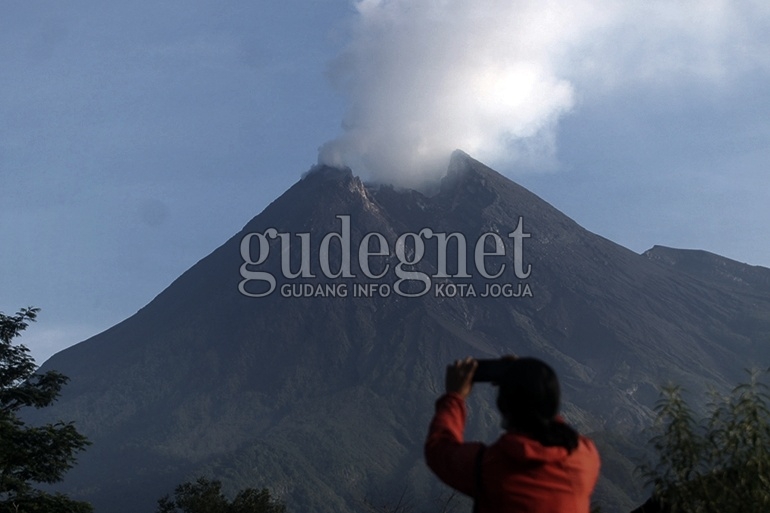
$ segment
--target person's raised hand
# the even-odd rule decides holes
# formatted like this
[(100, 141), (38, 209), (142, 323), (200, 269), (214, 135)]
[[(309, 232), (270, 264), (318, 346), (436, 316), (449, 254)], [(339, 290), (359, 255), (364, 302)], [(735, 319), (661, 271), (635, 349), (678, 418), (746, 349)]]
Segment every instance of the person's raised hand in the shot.
[(456, 393), (464, 399), (469, 395), (472, 389), (473, 377), (478, 364), (476, 360), (468, 356), (463, 360), (458, 360), (447, 367), (446, 376), (446, 393)]

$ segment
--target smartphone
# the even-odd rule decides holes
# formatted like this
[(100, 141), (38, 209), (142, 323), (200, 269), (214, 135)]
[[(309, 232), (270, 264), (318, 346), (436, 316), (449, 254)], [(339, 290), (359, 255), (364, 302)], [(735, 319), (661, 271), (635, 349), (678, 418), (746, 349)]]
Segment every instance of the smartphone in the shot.
[(513, 360), (499, 359), (479, 359), (477, 367), (473, 377), (473, 382), (496, 382), (500, 381), (510, 367)]

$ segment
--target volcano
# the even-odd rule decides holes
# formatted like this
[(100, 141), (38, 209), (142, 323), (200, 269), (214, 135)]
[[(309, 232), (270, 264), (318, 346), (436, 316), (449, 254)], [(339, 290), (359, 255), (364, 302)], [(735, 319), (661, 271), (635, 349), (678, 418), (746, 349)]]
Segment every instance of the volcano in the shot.
[[(136, 314), (104, 332), (53, 356), (41, 369), (60, 371), (72, 379), (54, 407), (28, 414), (31, 421), (68, 419), (93, 442), (59, 489), (94, 504), (97, 513), (153, 511), (157, 500), (183, 482), (203, 475), (223, 481), (226, 490), (267, 487), (294, 512), (384, 511), (407, 500), (413, 511), (440, 511), (439, 505), (456, 499), (428, 473), (422, 458), (422, 445), (447, 363), (462, 356), (490, 358), (509, 353), (539, 357), (551, 363), (561, 377), (566, 420), (598, 441), (604, 468), (595, 499), (606, 511), (628, 511), (645, 497), (642, 481), (633, 472), (660, 386), (673, 381), (692, 391), (728, 387), (745, 378), (744, 368), (770, 362), (770, 270), (738, 263), (713, 254), (656, 247), (641, 255), (590, 232), (535, 195), (460, 151), (453, 153), (447, 174), (432, 194), (364, 183), (348, 169), (316, 166), (222, 246), (198, 262)], [(492, 385), (477, 385), (470, 400), (469, 437), (492, 441), (500, 430)]]

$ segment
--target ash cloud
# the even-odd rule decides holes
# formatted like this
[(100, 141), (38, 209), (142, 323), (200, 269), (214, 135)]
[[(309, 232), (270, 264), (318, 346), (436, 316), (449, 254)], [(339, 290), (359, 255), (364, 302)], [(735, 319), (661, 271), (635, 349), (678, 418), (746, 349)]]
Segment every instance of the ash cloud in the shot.
[(350, 43), (329, 68), (330, 79), (349, 101), (341, 135), (319, 148), (319, 164), (350, 167), (370, 179), (412, 187), (443, 174), (451, 151), (458, 148), (503, 171), (558, 168), (556, 128), (561, 117), (578, 107), (583, 97), (629, 87), (665, 87), (679, 80), (706, 80), (718, 85), (753, 67), (769, 68), (766, 48), (770, 3), (708, 0), (675, 2), (653, 0), (618, 2), (612, 0), (563, 2), (542, 0), (363, 0), (355, 3), (356, 17), (351, 28)]

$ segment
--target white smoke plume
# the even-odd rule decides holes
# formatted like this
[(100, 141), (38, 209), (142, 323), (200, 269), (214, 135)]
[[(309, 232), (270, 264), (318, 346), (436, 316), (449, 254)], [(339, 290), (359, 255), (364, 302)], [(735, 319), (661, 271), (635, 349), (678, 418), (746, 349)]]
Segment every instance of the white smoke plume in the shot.
[(715, 81), (726, 80), (735, 71), (769, 64), (766, 49), (770, 3), (738, 0), (624, 0), (569, 0), (362, 0), (355, 3), (357, 14), (349, 45), (330, 67), (331, 78), (349, 101), (342, 135), (319, 148), (319, 162), (330, 165), (347, 165), (371, 179), (412, 186), (444, 172), (450, 152), (458, 148), (499, 169), (555, 167), (556, 127), (560, 117), (574, 109), (582, 95), (641, 83), (655, 88), (682, 77)]

